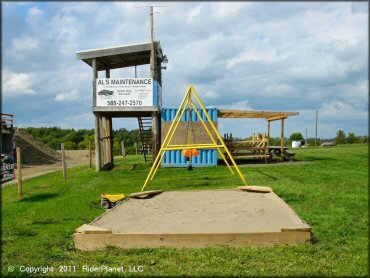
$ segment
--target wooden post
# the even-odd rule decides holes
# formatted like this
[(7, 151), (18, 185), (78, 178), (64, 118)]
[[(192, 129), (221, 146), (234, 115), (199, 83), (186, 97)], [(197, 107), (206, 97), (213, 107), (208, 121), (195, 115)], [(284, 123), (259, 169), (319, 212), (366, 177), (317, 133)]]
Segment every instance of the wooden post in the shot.
[(111, 158), (112, 150), (111, 145), (111, 141), (110, 130), (111, 130), (109, 118), (107, 115), (105, 118), (106, 126), (105, 124), (106, 130), (106, 145), (107, 151), (106, 155), (107, 159), (107, 162), (110, 163), (112, 162)]
[[(113, 148), (113, 135), (112, 122), (112, 118), (111, 116), (107, 116), (105, 117), (106, 125), (106, 132), (105, 136), (109, 137), (106, 140), (105, 138), (106, 146), (107, 150), (106, 148), (107, 154), (106, 152), (107, 157), (107, 161), (111, 163), (112, 166), (113, 164), (114, 153)], [(105, 69), (105, 74), (106, 78), (110, 78), (110, 69), (111, 68), (107, 67)]]
[(285, 158), (284, 147), (284, 118), (282, 119), (281, 134), (281, 154), (282, 160), (283, 162)]
[(89, 140), (89, 166), (91, 169), (92, 165), (92, 151), (91, 144), (91, 140)]
[(138, 154), (138, 148), (137, 143), (134, 143), (136, 152), (136, 157)]
[(100, 130), (99, 119), (100, 117), (99, 113), (95, 113), (95, 161), (96, 171), (100, 171), (101, 169), (101, 153), (100, 136)]
[(16, 148), (17, 164), (17, 172), (18, 190), (18, 197), (21, 198), (23, 197), (23, 184), (22, 177), (21, 160), (21, 151), (20, 147), (18, 147)]
[(113, 166), (114, 163), (114, 146), (113, 129), (113, 125), (112, 116), (109, 117), (110, 125), (110, 132), (109, 130), (110, 136), (111, 152), (111, 162)]
[(63, 172), (64, 180), (68, 179), (67, 178), (67, 172), (66, 165), (65, 156), (65, 152), (64, 143), (61, 143), (62, 160)]
[(99, 139), (101, 158), (101, 164), (99, 165), (104, 166), (106, 163), (106, 153), (105, 138), (104, 140), (105, 135), (104, 120), (103, 121), (104, 116), (102, 115), (100, 115), (99, 120), (100, 140)]
[(159, 127), (158, 118), (158, 113), (153, 113), (152, 116), (152, 142), (153, 158), (154, 161), (157, 156), (160, 148)]
[(121, 148), (123, 159), (127, 158), (126, 157), (126, 154), (124, 142), (123, 140), (121, 143)]
[(93, 58), (92, 62), (93, 74), (93, 82), (92, 80), (93, 86), (93, 108), (96, 107), (96, 79), (98, 78), (97, 63), (96, 58)]
[(270, 120), (268, 120), (268, 128), (267, 141), (267, 145), (270, 146)]
[[(101, 169), (101, 154), (100, 135), (100, 130), (99, 121), (100, 115), (99, 113), (95, 113), (95, 161), (96, 171), (100, 171)], [(98, 77), (97, 63), (96, 58), (92, 58), (93, 76), (93, 108), (96, 107), (96, 80)]]
[(114, 154), (113, 141), (113, 134), (112, 121), (112, 117), (110, 116), (109, 115), (106, 119), (107, 126), (108, 142), (107, 142), (109, 146), (108, 148), (109, 150), (108, 157), (109, 155), (109, 162), (113, 165)]

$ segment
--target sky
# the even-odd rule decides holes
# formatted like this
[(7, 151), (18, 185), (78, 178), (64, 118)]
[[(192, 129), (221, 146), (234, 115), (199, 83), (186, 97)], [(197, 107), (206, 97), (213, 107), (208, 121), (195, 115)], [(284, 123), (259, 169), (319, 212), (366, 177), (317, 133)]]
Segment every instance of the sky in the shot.
[[(92, 109), (92, 70), (88, 65), (76, 58), (76, 51), (148, 42), (150, 38), (149, 8), (141, 6), (158, 5), (155, 9), (155, 39), (160, 41), (164, 53), (169, 59), (167, 69), (163, 71), (163, 107), (174, 108), (178, 107), (189, 85), (193, 84), (206, 106), (229, 109), (300, 112), (298, 116), (292, 117), (285, 121), (285, 131), (287, 136), (294, 132), (308, 133), (309, 138), (315, 136), (315, 114), (318, 110), (318, 138), (333, 138), (339, 129), (361, 135), (368, 135), (368, 96), (369, 92), (368, 71), (369, 65), (368, 2), (137, 2), (2, 2), (2, 112), (15, 114), (15, 125), (23, 127), (58, 126), (64, 128), (94, 128), (94, 120)], [(228, 133), (245, 138), (256, 132), (267, 132), (266, 120), (242, 119), (219, 119), (218, 126), (221, 134)], [(113, 120), (113, 128), (136, 129), (138, 125), (136, 120), (124, 118)], [(134, 68), (111, 71), (111, 77), (134, 77)], [(138, 77), (150, 77), (148, 65), (138, 67)], [(272, 137), (280, 136), (280, 120), (272, 123)]]

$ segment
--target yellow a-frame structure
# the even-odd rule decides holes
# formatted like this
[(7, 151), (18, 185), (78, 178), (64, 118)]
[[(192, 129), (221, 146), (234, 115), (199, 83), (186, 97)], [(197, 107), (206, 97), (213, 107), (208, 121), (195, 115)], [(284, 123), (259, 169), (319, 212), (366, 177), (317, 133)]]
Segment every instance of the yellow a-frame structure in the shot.
[[(243, 182), (246, 187), (247, 185), (246, 180), (233, 158), (219, 133), (201, 100), (200, 99), (198, 94), (191, 84), (179, 108), (175, 117), (165, 138), (158, 154), (146, 179), (141, 191), (144, 191), (149, 182), (153, 179), (160, 166), (167, 150), (202, 149), (217, 149), (232, 174), (234, 174), (234, 171), (228, 162), (223, 152), (224, 150), (232, 163)], [(178, 127), (187, 108), (187, 107), (194, 109), (213, 143), (211, 144), (193, 144), (171, 145), (171, 142)], [(213, 136), (210, 129), (205, 122), (194, 102), (192, 96), (194, 96), (210, 124), (211, 128), (215, 132), (217, 139)], [(220, 144), (216, 143), (218, 138)]]

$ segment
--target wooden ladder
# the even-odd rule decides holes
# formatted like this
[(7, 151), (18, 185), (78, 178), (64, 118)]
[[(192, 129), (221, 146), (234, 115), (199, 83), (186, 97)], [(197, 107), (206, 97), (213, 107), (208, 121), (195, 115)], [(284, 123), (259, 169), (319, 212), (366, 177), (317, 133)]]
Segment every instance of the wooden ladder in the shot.
[(150, 117), (138, 117), (139, 128), (142, 145), (142, 152), (144, 156), (145, 162), (151, 162), (153, 161), (152, 140), (152, 118)]

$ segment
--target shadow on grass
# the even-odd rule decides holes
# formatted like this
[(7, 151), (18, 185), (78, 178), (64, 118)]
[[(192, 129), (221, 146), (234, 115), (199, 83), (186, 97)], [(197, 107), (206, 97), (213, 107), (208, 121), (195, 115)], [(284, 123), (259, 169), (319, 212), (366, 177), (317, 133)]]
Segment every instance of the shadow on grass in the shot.
[(60, 194), (47, 193), (43, 193), (45, 194), (39, 194), (24, 198), (21, 200), (19, 201), (22, 202), (36, 202), (43, 201), (57, 197)]
[[(294, 164), (294, 162), (301, 162), (306, 160), (298, 160), (294, 158), (293, 158), (290, 160), (283, 161), (280, 159), (268, 160), (267, 163), (263, 160), (242, 158), (236, 158), (235, 161), (238, 166), (247, 165), (263, 165), (265, 166), (283, 164), (290, 163)], [(226, 166), (225, 162), (221, 159), (218, 160), (218, 165)], [(229, 160), (230, 165), (232, 165), (232, 164)]]
[(317, 244), (321, 242), (314, 236), (316, 235), (312, 235), (311, 239), (311, 243), (313, 244)]
[[(248, 165), (261, 164), (265, 164), (265, 162), (264, 160), (248, 159), (238, 158), (234, 158), (235, 161), (237, 165)], [(226, 166), (226, 164), (224, 160), (222, 159), (218, 159), (218, 165)], [(232, 162), (228, 160), (229, 164), (232, 165)], [(270, 161), (269, 164), (271, 163)]]
[(270, 175), (258, 170), (259, 169), (254, 170), (262, 175), (266, 176), (273, 180), (277, 180), (277, 178), (271, 175)]
[(315, 161), (336, 161), (341, 159), (332, 158), (328, 157), (317, 157), (311, 156), (313, 157), (305, 157), (304, 160), (299, 160), (302, 161), (306, 161), (310, 162)]
[(119, 165), (115, 165), (113, 169), (114, 171), (119, 170), (125, 170), (129, 171), (140, 170), (150, 168), (152, 164), (151, 163), (147, 163), (145, 164), (137, 164)]
[(58, 224), (62, 224), (64, 221), (58, 219), (46, 218), (47, 219), (37, 220), (32, 222), (31, 224), (38, 225), (43, 225)]

